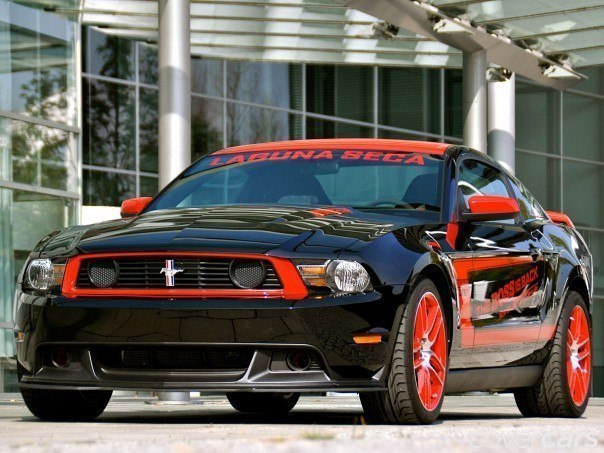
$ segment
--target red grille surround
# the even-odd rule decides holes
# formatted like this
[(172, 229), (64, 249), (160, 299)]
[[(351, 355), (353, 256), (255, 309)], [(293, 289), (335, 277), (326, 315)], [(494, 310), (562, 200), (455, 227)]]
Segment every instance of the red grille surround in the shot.
[[(259, 254), (210, 253), (184, 252), (141, 252), (82, 254), (69, 258), (66, 267), (62, 285), (62, 294), (67, 298), (94, 297), (116, 298), (120, 297), (131, 298), (139, 298), (220, 299), (281, 299), (294, 300), (303, 298), (308, 295), (308, 291), (295, 267), (291, 261), (285, 258), (275, 257)], [(78, 287), (78, 278), (83, 261), (93, 259), (114, 259), (128, 257), (134, 258), (149, 257), (164, 259), (174, 259), (187, 257), (208, 258), (245, 259), (254, 259), (269, 262), (274, 269), (282, 285), (281, 289), (257, 289), (181, 288), (176, 287), (156, 288), (100, 288)]]

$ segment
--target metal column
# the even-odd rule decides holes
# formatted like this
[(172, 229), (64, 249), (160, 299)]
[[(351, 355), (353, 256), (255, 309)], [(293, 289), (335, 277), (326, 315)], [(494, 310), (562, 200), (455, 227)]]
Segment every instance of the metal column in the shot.
[(464, 52), (463, 57), (463, 111), (464, 125), (463, 132), (464, 144), (479, 151), (486, 152), (487, 148), (487, 97), (486, 74), (486, 51), (482, 50), (472, 52)]
[(503, 69), (497, 68), (490, 71), (488, 86), (488, 154), (503, 165), (513, 173), (515, 170), (515, 75), (507, 73)]
[(161, 189), (191, 163), (191, 78), (190, 55), (190, 0), (159, 0), (159, 145), (159, 185)]

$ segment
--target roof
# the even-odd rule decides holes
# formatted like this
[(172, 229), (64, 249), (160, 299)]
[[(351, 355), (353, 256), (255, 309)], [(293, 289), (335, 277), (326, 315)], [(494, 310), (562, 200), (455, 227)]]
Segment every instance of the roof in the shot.
[(238, 153), (283, 150), (324, 149), (334, 150), (338, 149), (351, 150), (373, 150), (399, 152), (407, 152), (431, 154), (444, 154), (447, 149), (452, 145), (447, 143), (386, 139), (311, 139), (307, 140), (298, 140), (271, 142), (248, 145), (244, 145), (227, 148), (211, 154), (218, 155)]
[[(584, 78), (579, 72), (581, 68), (604, 64), (604, 0), (423, 0), (419, 1), (353, 0), (191, 0), (191, 54), (229, 59), (397, 66), (457, 68), (462, 66), (462, 51), (485, 49), (490, 62), (546, 85), (561, 89), (568, 87)], [(24, 4), (41, 6), (48, 10), (78, 19), (83, 23), (97, 27), (107, 33), (155, 42), (158, 38), (158, 1), (151, 0), (19, 0)]]

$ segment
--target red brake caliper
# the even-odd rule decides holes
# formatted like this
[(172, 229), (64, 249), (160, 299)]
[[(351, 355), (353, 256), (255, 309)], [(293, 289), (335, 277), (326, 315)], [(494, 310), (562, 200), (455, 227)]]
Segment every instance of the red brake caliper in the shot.
[(589, 388), (591, 369), (591, 351), (589, 327), (586, 315), (583, 309), (579, 306), (575, 306), (572, 312), (567, 333), (567, 358), (566, 362), (567, 370), (567, 381), (569, 390), (573, 400), (577, 406), (581, 406), (584, 402), (589, 392)]
[(438, 405), (444, 390), (447, 354), (446, 335), (443, 314), (439, 303), (434, 293), (428, 292), (422, 295), (416, 311), (413, 338), (413, 360), (418, 393), (423, 406), (428, 410), (432, 410)]

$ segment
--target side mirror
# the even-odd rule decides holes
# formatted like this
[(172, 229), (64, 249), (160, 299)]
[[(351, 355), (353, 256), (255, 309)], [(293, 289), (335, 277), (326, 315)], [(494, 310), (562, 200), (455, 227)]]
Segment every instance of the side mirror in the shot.
[(492, 196), (474, 195), (468, 199), (469, 208), (469, 212), (462, 213), (463, 220), (468, 221), (488, 221), (513, 219), (517, 217), (520, 211), (517, 201), (513, 198), (497, 196)]
[(573, 223), (569, 216), (563, 213), (555, 211), (546, 211), (546, 213), (549, 217), (552, 222), (564, 225), (566, 225), (572, 228), (575, 228)]
[(152, 198), (150, 197), (141, 197), (137, 198), (133, 198), (122, 201), (121, 210), (120, 214), (122, 218), (128, 218), (136, 216), (140, 214), (147, 206), (151, 202)]

